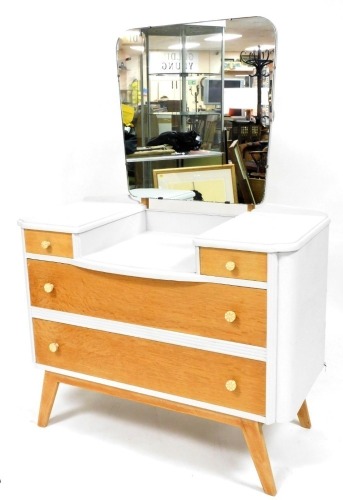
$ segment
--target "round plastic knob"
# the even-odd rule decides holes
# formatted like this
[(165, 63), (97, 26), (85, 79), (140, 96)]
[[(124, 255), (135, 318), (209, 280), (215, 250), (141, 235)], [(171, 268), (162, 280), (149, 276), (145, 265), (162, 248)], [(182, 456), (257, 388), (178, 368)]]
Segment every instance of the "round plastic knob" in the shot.
[(53, 291), (54, 287), (55, 286), (51, 283), (45, 283), (43, 288), (46, 293), (51, 293)]
[(226, 262), (225, 267), (228, 271), (232, 271), (234, 270), (236, 266), (235, 262), (231, 261), (227, 261), (229, 262)]
[(51, 246), (51, 242), (47, 240), (43, 240), (41, 243), (41, 245), (42, 249), (46, 249), (45, 250), (49, 248)]
[(55, 343), (50, 343), (49, 346), (49, 350), (53, 353), (57, 352), (59, 348), (59, 344), (54, 342)]
[(236, 390), (237, 386), (237, 384), (235, 380), (228, 380), (225, 385), (227, 390), (230, 392), (232, 392)]
[(236, 319), (236, 313), (233, 311), (227, 311), (225, 314), (225, 320), (230, 323), (234, 322)]

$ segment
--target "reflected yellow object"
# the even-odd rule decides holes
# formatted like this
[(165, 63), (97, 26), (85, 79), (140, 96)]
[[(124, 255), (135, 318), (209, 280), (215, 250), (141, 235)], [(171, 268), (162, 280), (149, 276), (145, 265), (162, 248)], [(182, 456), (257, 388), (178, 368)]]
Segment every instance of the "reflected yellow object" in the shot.
[(140, 81), (136, 79), (131, 83), (132, 96), (131, 99), (132, 104), (137, 105), (141, 102), (140, 82)]
[(122, 104), (121, 106), (122, 112), (122, 121), (125, 126), (132, 126), (132, 121), (134, 117), (134, 107), (131, 106), (126, 104)]

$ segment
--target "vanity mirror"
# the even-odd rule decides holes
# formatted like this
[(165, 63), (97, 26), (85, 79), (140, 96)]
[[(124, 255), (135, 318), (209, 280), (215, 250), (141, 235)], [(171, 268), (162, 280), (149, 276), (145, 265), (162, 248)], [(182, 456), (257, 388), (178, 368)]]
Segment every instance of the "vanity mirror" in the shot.
[[(124, 125), (134, 124), (138, 148), (145, 148), (151, 138), (163, 132), (162, 125), (185, 133), (192, 127), (202, 138), (202, 147), (187, 154), (173, 154), (168, 146), (138, 150), (133, 162), (127, 157), (127, 167), (134, 167), (129, 189), (153, 190), (151, 197), (192, 196), (195, 187), (205, 196), (197, 176), (206, 184), (214, 183), (216, 196), (224, 183), (223, 176), (230, 177), (232, 188), (238, 180), (237, 193), (227, 185), (225, 203), (204, 203), (200, 201), (153, 199), (145, 204), (129, 201), (125, 181), (113, 199), (95, 197), (62, 206), (43, 206), (37, 215), (20, 219), (25, 257), (25, 272), (34, 362), (45, 372), (38, 421), (41, 428), (48, 424), (59, 385), (65, 384), (236, 427), (242, 431), (264, 491), (271, 496), (277, 493), (263, 432), (263, 425), (293, 422), (297, 415), (302, 428), (311, 427), (306, 399), (324, 364), (325, 312), (329, 218), (317, 211), (264, 202), (254, 208), (236, 202), (240, 179), (253, 180), (245, 171), (243, 147), (256, 138), (243, 138), (243, 124), (251, 134), (270, 113), (257, 98), (256, 108), (227, 104), (225, 80), (238, 82), (237, 90), (253, 90), (255, 95), (262, 96), (263, 87), (249, 86), (257, 63), (273, 69), (272, 54), (260, 46), (259, 50), (247, 50), (244, 65), (224, 47), (223, 34), (229, 25), (231, 33), (243, 33), (231, 21), (142, 29), (136, 34), (128, 33), (120, 40), (118, 61)], [(220, 35), (212, 50), (193, 52), (185, 44)], [(154, 187), (150, 175), (158, 179), (171, 168), (168, 186)], [(256, 115), (257, 123), (235, 121), (233, 114)], [(189, 174), (181, 186), (175, 178), (177, 171)], [(129, 47), (143, 47), (136, 57), (136, 68)], [(119, 154), (113, 166), (117, 174), (122, 166)], [(229, 148), (235, 160), (230, 166), (225, 155)], [(271, 93), (273, 71), (269, 71), (267, 92)], [(258, 39), (245, 44), (244, 49), (262, 39), (262, 27)], [(181, 43), (181, 48), (170, 48), (171, 43)], [(266, 21), (253, 17), (249, 23)]]
[[(144, 197), (191, 199), (216, 202), (227, 202), (223, 187), (216, 178), (208, 179), (206, 187), (198, 181), (199, 167), (221, 167), (233, 162), (237, 170), (232, 189), (238, 193), (237, 203), (246, 203), (245, 187), (241, 185), (241, 165), (237, 166), (229, 146), (236, 140), (246, 173), (243, 180), (248, 183), (253, 194), (251, 202), (258, 203), (263, 200), (268, 160), (268, 150), (272, 116), (272, 97), (275, 62), (275, 28), (268, 19), (261, 17), (238, 18), (232, 19), (134, 29), (123, 33), (117, 44), (118, 75), (129, 189), (132, 195)], [(186, 181), (177, 178), (170, 190), (162, 190), (156, 183), (155, 170), (174, 170), (195, 167), (194, 179)], [(196, 142), (188, 146), (178, 148), (179, 133), (185, 134), (195, 130)], [(153, 138), (159, 138), (159, 145), (150, 145)]]

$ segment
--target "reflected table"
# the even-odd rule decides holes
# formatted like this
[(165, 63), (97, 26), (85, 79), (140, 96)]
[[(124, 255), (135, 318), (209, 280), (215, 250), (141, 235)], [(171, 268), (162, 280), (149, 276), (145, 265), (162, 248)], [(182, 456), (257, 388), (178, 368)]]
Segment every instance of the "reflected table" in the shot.
[(139, 152), (134, 153), (126, 157), (126, 162), (127, 166), (133, 163), (142, 163), (142, 182), (143, 186), (148, 188), (153, 187), (152, 173), (153, 163), (160, 162), (176, 161), (177, 168), (180, 168), (184, 166), (184, 162), (191, 159), (220, 157), (219, 163), (222, 164), (222, 152), (218, 151), (200, 150), (196, 151), (192, 151), (185, 153), (181, 153), (144, 155)]
[(168, 199), (189, 200), (193, 200), (195, 195), (194, 191), (188, 190), (169, 189), (153, 188), (136, 188), (130, 190), (130, 194), (136, 199), (141, 199), (139, 200), (148, 199)]

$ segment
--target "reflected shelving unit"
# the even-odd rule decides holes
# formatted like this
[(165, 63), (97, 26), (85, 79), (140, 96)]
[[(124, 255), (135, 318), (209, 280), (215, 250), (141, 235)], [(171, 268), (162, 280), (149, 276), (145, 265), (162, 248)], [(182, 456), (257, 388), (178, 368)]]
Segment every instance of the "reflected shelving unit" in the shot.
[[(142, 33), (145, 39), (145, 48), (143, 66), (144, 75), (142, 80), (146, 82), (146, 91), (142, 91), (143, 101), (140, 112), (147, 115), (145, 121), (142, 117), (142, 124), (146, 123), (146, 127), (142, 127), (142, 143), (159, 133), (169, 130), (184, 131), (194, 130), (201, 136), (203, 144), (202, 148), (208, 150), (221, 150), (222, 144), (221, 131), (223, 127), (222, 101), (223, 89), (223, 59), (224, 55), (223, 36), (223, 26), (217, 26), (198, 24), (183, 24), (153, 28), (143, 28)], [(217, 40), (210, 50), (197, 50), (197, 47), (203, 47), (205, 38), (216, 37)], [(208, 94), (208, 81), (212, 82), (212, 95)], [(146, 93), (146, 101), (143, 100)]]
[[(183, 24), (168, 26), (142, 28), (138, 31), (132, 30), (123, 34), (118, 43), (118, 73), (121, 102), (132, 108), (133, 116), (132, 124), (137, 138), (137, 147), (144, 148), (150, 139), (168, 131), (179, 131), (184, 132), (195, 130), (200, 136), (202, 141), (201, 150), (197, 155), (187, 155), (180, 160), (174, 156), (165, 156), (161, 164), (157, 164), (158, 158), (140, 155), (127, 158), (130, 187), (147, 188), (153, 187), (152, 168), (172, 168), (180, 166), (181, 160), (183, 166), (215, 165), (223, 163), (223, 73), (224, 49), (223, 34), (225, 23), (218, 23), (213, 24)], [(204, 40), (209, 37), (217, 37), (209, 43)]]

